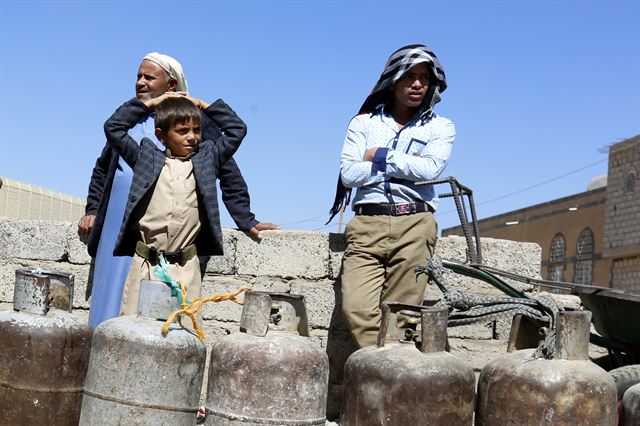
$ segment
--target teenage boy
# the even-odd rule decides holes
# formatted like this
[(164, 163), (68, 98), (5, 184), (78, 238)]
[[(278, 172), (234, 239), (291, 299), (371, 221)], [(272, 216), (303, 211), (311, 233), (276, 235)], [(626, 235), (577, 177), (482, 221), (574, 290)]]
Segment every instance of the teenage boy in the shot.
[[(186, 284), (188, 298), (200, 297), (201, 273), (197, 255), (222, 255), (222, 238), (216, 194), (216, 179), (222, 166), (235, 152), (246, 134), (246, 125), (222, 99), (210, 105), (201, 100), (187, 96), (183, 93), (169, 92), (144, 101), (134, 98), (119, 108), (104, 125), (109, 146), (121, 156), (134, 171), (132, 183), (121, 227), (115, 245), (114, 256), (134, 256), (122, 296), (121, 315), (136, 314), (139, 287), (141, 279), (161, 279), (154, 274), (153, 269), (163, 256), (169, 263), (168, 274), (174, 280)], [(143, 138), (140, 145), (127, 132), (141, 119), (149, 115), (155, 109), (155, 134), (166, 148), (163, 152), (148, 138)], [(200, 124), (200, 110), (223, 131), (217, 141), (208, 140), (201, 143)]]
[(342, 306), (346, 322), (359, 347), (375, 344), (381, 321), (380, 303), (386, 301), (395, 301), (411, 304), (422, 304), (427, 280), (425, 276), (416, 277), (413, 267), (423, 265), (433, 254), (437, 238), (437, 225), (433, 215), (439, 203), (432, 186), (418, 183), (436, 179), (443, 171), (449, 159), (455, 135), (453, 122), (434, 113), (434, 107), (447, 85), (444, 71), (434, 52), (426, 46), (417, 44), (402, 47), (391, 55), (380, 78), (361, 108), (359, 114), (351, 120), (342, 151), (340, 175), (336, 200), (331, 211), (334, 216), (348, 199), (346, 188), (357, 188), (353, 203), (355, 216), (346, 227), (346, 248), (343, 261), (342, 288)]

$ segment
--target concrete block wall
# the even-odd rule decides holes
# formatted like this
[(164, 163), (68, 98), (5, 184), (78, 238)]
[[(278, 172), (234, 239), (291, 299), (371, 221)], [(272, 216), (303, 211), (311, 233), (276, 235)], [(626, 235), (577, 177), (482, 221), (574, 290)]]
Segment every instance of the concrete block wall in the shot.
[[(345, 245), (343, 235), (300, 231), (268, 231), (260, 242), (254, 241), (241, 232), (224, 229), (224, 256), (212, 258), (208, 264), (203, 285), (203, 295), (228, 292), (244, 287), (271, 291), (296, 293), (305, 296), (312, 339), (327, 350), (331, 365), (328, 415), (335, 415), (339, 407), (343, 364), (355, 347), (345, 326), (340, 307), (340, 276), (341, 260)], [(76, 314), (87, 316), (89, 303), (86, 299), (91, 259), (77, 236), (75, 223), (56, 221), (15, 220), (0, 218), (0, 309), (9, 309), (12, 301), (15, 269), (25, 267), (40, 267), (75, 273), (76, 286), (74, 306)], [(473, 365), (478, 371), (486, 362), (505, 351), (510, 321), (506, 320), (449, 329), (451, 351)], [(482, 247), (485, 264), (530, 277), (539, 277), (541, 250), (537, 244), (483, 238)], [(216, 304), (205, 304), (203, 308), (204, 329), (207, 334), (207, 344), (224, 334), (237, 331), (242, 307), (229, 301)], [(439, 240), (436, 250), (436, 257), (465, 261), (466, 244), (463, 237), (446, 237)], [(447, 282), (459, 289), (481, 294), (501, 294), (491, 286), (445, 271)], [(425, 297), (438, 300), (442, 296), (435, 286), (430, 286)], [(532, 287), (518, 283), (511, 283), (527, 291), (533, 291)]]
[[(627, 246), (640, 246), (640, 137), (636, 137), (614, 145), (610, 148), (607, 190), (607, 208), (605, 218), (605, 248), (614, 249)], [(635, 176), (635, 190), (631, 193), (626, 186), (627, 180), (631, 175)]]
[(640, 294), (640, 256), (624, 258), (614, 260), (612, 271), (613, 281), (615, 284), (616, 288), (632, 291)]

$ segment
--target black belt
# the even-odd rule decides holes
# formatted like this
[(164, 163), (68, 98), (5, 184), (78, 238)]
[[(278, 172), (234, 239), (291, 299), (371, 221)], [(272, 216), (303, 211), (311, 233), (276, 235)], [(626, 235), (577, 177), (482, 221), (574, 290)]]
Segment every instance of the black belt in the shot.
[(385, 204), (366, 204), (356, 205), (354, 209), (356, 215), (387, 215), (396, 216), (427, 212), (433, 213), (434, 209), (429, 204), (421, 202), (422, 203), (407, 203)]
[(182, 266), (188, 261), (196, 256), (196, 248), (195, 244), (192, 244), (183, 249), (176, 252), (168, 252), (150, 247), (139, 241), (136, 243), (136, 253), (148, 261), (153, 265), (157, 264), (159, 260), (159, 255), (162, 254), (168, 263), (176, 263)]

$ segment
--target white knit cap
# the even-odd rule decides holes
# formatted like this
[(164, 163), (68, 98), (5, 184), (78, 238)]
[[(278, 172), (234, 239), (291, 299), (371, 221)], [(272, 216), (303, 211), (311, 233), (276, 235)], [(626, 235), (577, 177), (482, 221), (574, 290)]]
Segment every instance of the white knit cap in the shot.
[(176, 91), (184, 92), (188, 92), (188, 86), (186, 78), (181, 65), (177, 60), (167, 55), (161, 54), (157, 52), (151, 52), (144, 57), (143, 60), (147, 60), (152, 62), (164, 69), (168, 73), (169, 77), (177, 81)]

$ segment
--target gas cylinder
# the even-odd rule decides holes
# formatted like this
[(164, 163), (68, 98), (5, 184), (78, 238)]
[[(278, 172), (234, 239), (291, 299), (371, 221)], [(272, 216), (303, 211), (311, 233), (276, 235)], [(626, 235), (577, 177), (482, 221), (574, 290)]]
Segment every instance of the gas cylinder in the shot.
[(551, 359), (533, 357), (535, 349), (517, 351), (496, 358), (484, 367), (479, 377), (476, 425), (539, 425), (570, 426), (585, 425), (614, 426), (616, 422), (616, 410), (617, 396), (615, 383), (609, 374), (588, 359), (588, 348), (591, 311), (562, 311), (558, 315), (554, 350)]
[(248, 291), (245, 295), (239, 332), (220, 338), (212, 344), (207, 393), (207, 412), (205, 424), (219, 426), (236, 425), (325, 425), (329, 366), (327, 353), (308, 338), (308, 328), (306, 311), (302, 296), (283, 293)]
[(425, 425), (472, 425), (475, 391), (475, 377), (472, 368), (445, 350), (447, 338), (446, 330), (448, 315), (447, 307), (429, 307), (403, 304), (395, 302), (382, 303), (382, 319), (376, 345), (363, 348), (353, 353), (348, 359), (345, 365), (344, 393), (341, 411), (341, 426), (402, 425), (410, 426)]
[(629, 388), (624, 394), (622, 401), (620, 424), (622, 426), (636, 426), (640, 425), (640, 383)]
[[(83, 386), (88, 364), (92, 332), (86, 321), (79, 318), (71, 313), (74, 276), (70, 274), (50, 271), (19, 269), (15, 274), (13, 310), (0, 313), (0, 401), (0, 424), (13, 425), (21, 424), (44, 425), (77, 425), (80, 414)], [(58, 309), (52, 306), (66, 306), (68, 312)]]
[(175, 296), (171, 296), (170, 288), (163, 282), (142, 280), (141, 285), (137, 316), (123, 316), (105, 321), (95, 329), (86, 381), (80, 421), (80, 425), (195, 425), (206, 361), (206, 348), (194, 333), (176, 324), (171, 326), (167, 336), (160, 334), (163, 321), (174, 311), (178, 309), (178, 302)]

